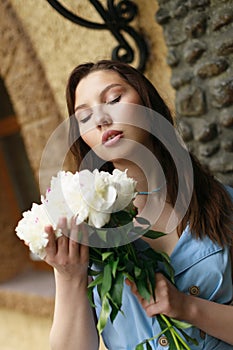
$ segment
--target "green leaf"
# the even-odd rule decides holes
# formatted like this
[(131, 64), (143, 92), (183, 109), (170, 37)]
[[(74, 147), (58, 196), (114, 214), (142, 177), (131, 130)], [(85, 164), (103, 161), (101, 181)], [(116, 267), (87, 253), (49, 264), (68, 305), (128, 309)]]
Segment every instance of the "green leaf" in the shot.
[(157, 239), (158, 238), (167, 235), (164, 233), (159, 231), (149, 230), (145, 232), (144, 235), (145, 237), (153, 239)]
[(90, 268), (88, 268), (88, 276), (95, 276), (99, 275), (99, 271), (95, 270), (93, 270)]
[(96, 229), (96, 232), (100, 239), (105, 242), (107, 241), (107, 230), (104, 230)]
[(111, 308), (110, 319), (112, 323), (113, 323), (119, 311), (120, 311), (116, 305), (112, 302), (112, 299), (109, 299), (110, 306)]
[(172, 323), (176, 328), (181, 329), (187, 329), (192, 327), (192, 325), (186, 322), (175, 320), (177, 319), (171, 318), (169, 319), (173, 322)]
[(148, 290), (147, 288), (147, 284), (145, 280), (143, 279), (137, 279), (136, 281), (135, 279), (136, 286), (139, 293), (142, 297), (148, 301), (150, 301), (151, 295)]
[(115, 212), (114, 214), (115, 218), (118, 222), (121, 225), (119, 226), (123, 226), (132, 221), (132, 216), (127, 212), (123, 210), (121, 211)]
[(149, 221), (146, 219), (142, 217), (135, 217), (135, 219), (138, 223), (142, 225), (146, 225), (151, 226)]
[(107, 264), (108, 265), (105, 265), (103, 273), (103, 277), (101, 291), (101, 297), (103, 298), (109, 291), (111, 287), (112, 281), (112, 275), (111, 266)]
[(124, 284), (124, 277), (123, 273), (118, 273), (115, 279), (111, 289), (111, 298), (113, 301), (118, 307), (120, 310), (122, 303), (122, 295)]
[(116, 275), (116, 274), (119, 261), (119, 257), (115, 260), (110, 262), (110, 265), (112, 270), (112, 274), (115, 279)]
[(102, 255), (102, 261), (104, 261), (110, 256), (114, 254), (113, 252), (103, 252)]
[(148, 341), (146, 344), (146, 349), (149, 350), (153, 350), (153, 349), (149, 343)]
[(155, 300), (155, 270), (153, 264), (150, 262), (149, 262), (145, 264), (145, 270), (147, 274), (148, 286), (149, 290), (150, 290), (153, 297)]
[(137, 267), (139, 266), (134, 266), (134, 273), (136, 278), (138, 278), (140, 275), (142, 271), (141, 268)]
[(99, 273), (99, 277), (98, 275), (94, 280), (89, 283), (88, 288), (92, 288), (96, 286), (97, 285), (98, 285), (102, 284), (103, 278), (102, 272), (100, 275)]
[(157, 320), (159, 324), (162, 331), (164, 330), (164, 333), (168, 339), (169, 343), (169, 350), (178, 350), (175, 345), (173, 337), (172, 337), (170, 329), (167, 329), (168, 324), (162, 318), (167, 319), (167, 317), (163, 315), (157, 315)]
[(88, 288), (87, 292), (87, 296), (90, 304), (91, 306), (91, 307), (95, 308), (97, 306), (94, 304), (93, 297), (93, 288)]
[(198, 345), (198, 341), (194, 338), (191, 337), (181, 329), (180, 330), (180, 331), (184, 338), (187, 342), (191, 342), (195, 345), (197, 346)]
[(109, 303), (108, 296), (107, 294), (103, 297), (102, 302), (102, 306), (99, 318), (97, 325), (97, 329), (99, 333), (100, 334), (101, 334), (106, 325), (111, 312), (111, 309)]
[(138, 344), (135, 349), (136, 350), (143, 350), (144, 348), (144, 344), (143, 346), (144, 342), (143, 342), (139, 344)]

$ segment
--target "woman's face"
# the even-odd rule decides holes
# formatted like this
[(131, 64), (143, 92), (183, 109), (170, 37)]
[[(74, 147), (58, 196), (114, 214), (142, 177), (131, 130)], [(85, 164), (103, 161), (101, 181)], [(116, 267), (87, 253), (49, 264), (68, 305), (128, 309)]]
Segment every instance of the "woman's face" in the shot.
[(150, 148), (151, 144), (150, 137), (148, 137), (148, 121), (143, 115), (142, 110), (143, 110), (141, 98), (135, 89), (130, 85), (117, 73), (111, 70), (101, 70), (92, 72), (81, 80), (76, 88), (75, 97), (75, 115), (79, 125), (81, 137), (88, 146), (101, 158), (107, 161), (112, 161), (115, 159), (123, 158), (127, 159), (131, 152), (135, 152), (135, 148), (138, 143)]

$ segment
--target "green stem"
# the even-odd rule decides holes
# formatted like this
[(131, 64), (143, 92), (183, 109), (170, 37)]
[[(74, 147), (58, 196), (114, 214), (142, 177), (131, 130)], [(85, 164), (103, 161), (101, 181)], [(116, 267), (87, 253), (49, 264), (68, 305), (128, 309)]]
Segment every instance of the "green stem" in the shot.
[(145, 340), (139, 344), (137, 345), (144, 344), (145, 344), (159, 337), (163, 334), (168, 330), (169, 330), (169, 327), (166, 328), (162, 331), (156, 335), (152, 337)]
[(134, 249), (131, 243), (127, 244), (127, 246), (129, 255), (131, 255), (132, 256), (135, 263), (136, 265), (137, 263), (137, 257)]
[(177, 350), (181, 350), (176, 338), (176, 334), (177, 334), (174, 330), (172, 325), (167, 318), (167, 317), (161, 314), (161, 317), (167, 325), (174, 341), (175, 345), (177, 349)]
[(161, 314), (160, 317), (161, 315), (161, 317), (168, 326), (168, 327), (173, 338), (176, 346), (177, 346), (177, 350), (181, 350), (176, 338), (180, 339), (179, 340), (182, 344), (187, 350), (191, 350), (190, 348), (179, 334), (175, 331), (173, 326), (169, 321), (166, 316)]

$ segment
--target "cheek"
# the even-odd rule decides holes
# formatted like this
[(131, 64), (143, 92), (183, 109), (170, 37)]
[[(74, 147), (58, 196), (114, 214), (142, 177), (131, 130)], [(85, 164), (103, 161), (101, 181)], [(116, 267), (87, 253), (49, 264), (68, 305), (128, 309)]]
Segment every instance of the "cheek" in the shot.
[(97, 136), (96, 138), (96, 133), (92, 131), (90, 131), (83, 133), (81, 131), (81, 136), (84, 142), (91, 148), (95, 147), (98, 143)]

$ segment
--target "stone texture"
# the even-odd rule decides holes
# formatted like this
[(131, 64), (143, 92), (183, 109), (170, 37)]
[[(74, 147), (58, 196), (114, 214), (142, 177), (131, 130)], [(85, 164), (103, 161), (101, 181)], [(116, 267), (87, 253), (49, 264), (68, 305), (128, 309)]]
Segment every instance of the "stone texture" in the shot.
[(227, 80), (221, 81), (215, 85), (212, 89), (211, 93), (212, 99), (212, 103), (213, 107), (220, 108), (230, 105), (233, 103), (233, 77), (229, 78)]
[(185, 17), (188, 12), (188, 8), (187, 4), (182, 1), (176, 4), (173, 12), (173, 16), (176, 18), (180, 18)]
[(187, 33), (188, 37), (192, 38), (196, 38), (200, 37), (205, 33), (206, 29), (206, 24), (207, 18), (206, 14), (201, 13), (201, 14), (198, 13), (190, 16), (189, 16), (185, 19), (184, 28), (185, 32)]
[(231, 108), (227, 108), (229, 109), (223, 109), (220, 114), (219, 119), (220, 124), (225, 127), (228, 128), (229, 128), (233, 127), (233, 109)]
[(171, 84), (176, 90), (176, 108), (180, 131), (189, 148), (200, 160), (206, 166), (225, 184), (233, 184), (233, 154), (232, 150), (233, 130), (233, 38), (233, 12), (232, 1), (226, 0), (221, 1), (213, 0), (175, 0), (167, 3), (159, 0), (160, 10), (165, 8), (170, 17), (169, 21), (162, 23), (164, 31), (170, 33), (175, 27), (175, 33), (181, 32), (181, 40), (173, 41), (165, 37), (168, 47), (168, 63), (172, 68)]
[(229, 152), (233, 152), (233, 140), (229, 138), (224, 138), (226, 139), (222, 140), (221, 146), (225, 151)]
[(204, 120), (201, 120), (195, 129), (195, 139), (200, 142), (205, 143), (209, 141), (211, 141), (216, 138), (218, 134), (217, 129), (217, 125), (214, 123), (209, 123)]
[(222, 41), (221, 39), (219, 43), (217, 43), (217, 54), (220, 56), (228, 56), (228, 55), (233, 53), (233, 38), (232, 40), (233, 31), (231, 31), (230, 35), (231, 35), (230, 37), (226, 36)]
[(217, 173), (217, 172), (225, 174), (228, 173), (229, 176), (233, 171), (233, 166), (232, 157), (232, 153), (225, 152), (221, 153), (219, 151), (219, 157), (214, 157), (209, 159), (209, 168), (213, 173)]
[(199, 147), (199, 153), (200, 157), (208, 157), (212, 156), (217, 152), (219, 151), (220, 145), (218, 141), (214, 141), (211, 143), (205, 144), (201, 144)]
[(187, 46), (184, 47), (184, 58), (187, 63), (191, 64), (196, 62), (201, 56), (206, 49), (206, 44), (203, 42), (196, 40), (190, 42), (189, 43), (188, 41)]
[(193, 138), (193, 133), (191, 125), (189, 123), (184, 121), (185, 120), (181, 120), (179, 123), (179, 129), (181, 133), (182, 137), (183, 138), (185, 142), (191, 141)]
[(171, 85), (176, 89), (180, 88), (181, 86), (185, 85), (191, 81), (193, 77), (193, 73), (189, 71), (181, 71), (183, 72), (179, 72), (173, 75), (171, 79)]
[(170, 49), (167, 56), (167, 63), (172, 67), (174, 67), (178, 65), (180, 58), (179, 60), (179, 56), (175, 49)]
[(202, 63), (198, 68), (197, 66), (197, 71), (196, 73), (199, 77), (203, 79), (215, 76), (220, 74), (225, 71), (228, 67), (229, 65), (227, 60), (223, 58), (218, 58), (220, 59), (210, 59), (209, 61)]
[(168, 22), (168, 21), (170, 18), (170, 14), (168, 10), (164, 9), (159, 9), (156, 14), (156, 19), (158, 23), (162, 24)]
[(168, 45), (173, 45), (175, 46), (180, 44), (186, 41), (187, 36), (184, 30), (180, 30), (180, 28), (176, 26), (168, 29), (165, 28), (164, 33), (164, 35)]
[(215, 14), (213, 15), (212, 22), (212, 27), (214, 31), (216, 31), (232, 22), (233, 20), (233, 11), (232, 7), (233, 6), (224, 8)]
[(204, 8), (209, 6), (210, 4), (210, 0), (188, 0), (188, 5), (190, 9), (193, 9), (202, 7)]
[(180, 115), (191, 117), (192, 116), (197, 116), (201, 115), (205, 112), (205, 108), (204, 93), (200, 88), (193, 87), (189, 87), (181, 92), (178, 97), (177, 100), (177, 110)]

